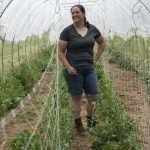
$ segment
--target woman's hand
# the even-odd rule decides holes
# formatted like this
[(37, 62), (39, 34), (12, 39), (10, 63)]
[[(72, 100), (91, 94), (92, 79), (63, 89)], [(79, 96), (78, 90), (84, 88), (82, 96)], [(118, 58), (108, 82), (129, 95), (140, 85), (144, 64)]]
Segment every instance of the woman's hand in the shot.
[(93, 63), (95, 66), (97, 62), (95, 58), (93, 58)]
[(77, 72), (75, 68), (71, 66), (69, 66), (68, 65), (67, 70), (70, 75), (77, 75)]
[(93, 63), (96, 64), (96, 63), (100, 58), (105, 48), (105, 42), (103, 36), (101, 35), (100, 37), (96, 39), (97, 45), (98, 43), (96, 55), (94, 56)]

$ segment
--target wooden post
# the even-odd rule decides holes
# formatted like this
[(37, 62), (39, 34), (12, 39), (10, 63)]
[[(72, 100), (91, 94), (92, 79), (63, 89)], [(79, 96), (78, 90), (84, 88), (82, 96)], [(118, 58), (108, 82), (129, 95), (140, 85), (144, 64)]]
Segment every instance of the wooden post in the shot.
[(13, 38), (11, 50), (12, 50), (12, 68), (14, 68), (14, 43), (15, 35)]
[(34, 47), (34, 55), (35, 53), (36, 46), (37, 40), (35, 36)]
[(18, 60), (20, 66), (20, 40), (18, 43)]
[(27, 63), (27, 39), (26, 37), (25, 44), (25, 60)]
[(31, 49), (32, 43), (32, 37), (31, 35), (30, 44), (30, 59), (31, 57), (30, 62), (32, 58), (32, 47)]
[(2, 44), (1, 58), (2, 64), (2, 77), (4, 73), (4, 50), (5, 40), (6, 34), (5, 32), (4, 38), (1, 38)]

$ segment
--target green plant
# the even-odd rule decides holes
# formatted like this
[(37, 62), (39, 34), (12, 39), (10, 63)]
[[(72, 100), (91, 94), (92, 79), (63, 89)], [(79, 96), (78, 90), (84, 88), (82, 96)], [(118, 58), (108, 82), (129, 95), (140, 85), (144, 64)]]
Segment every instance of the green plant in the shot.
[[(14, 139), (11, 143), (11, 150), (22, 150), (26, 148), (24, 147), (26, 147), (31, 136), (31, 133), (27, 130), (22, 131), (19, 135), (18, 135), (16, 139)], [(41, 146), (40, 148), (41, 142), (41, 137), (38, 135), (34, 135), (28, 147), (28, 149), (33, 150), (41, 150)]]
[(20, 81), (21, 80), (18, 80), (13, 76), (9, 74), (9, 75), (0, 78), (0, 109), (1, 107), (0, 112), (0, 118), (9, 110), (16, 107), (20, 102), (25, 95), (24, 87), (22, 85)]
[(115, 50), (113, 50), (111, 53), (109, 60), (110, 63), (115, 63), (121, 68), (129, 70), (133, 70), (134, 68), (134, 64), (133, 66), (132, 59), (128, 56), (124, 56), (126, 55), (121, 52), (122, 51), (117, 50), (119, 51)]
[(114, 89), (112, 87), (110, 79), (107, 76), (104, 72), (103, 69), (102, 65), (100, 64), (97, 69), (98, 79), (99, 85), (99, 99), (96, 106), (95, 113), (97, 120), (98, 123), (95, 129), (91, 130), (92, 138), (92, 148), (95, 150), (130, 150), (128, 149), (137, 150), (141, 150), (141, 143), (138, 136), (138, 131), (135, 125), (131, 119), (124, 113), (124, 110), (119, 99), (115, 93)]
[(33, 59), (30, 63), (22, 63), (19, 67), (15, 68), (13, 68), (10, 72), (6, 74), (2, 77), (0, 77), (0, 118), (1, 118), (8, 112), (13, 108), (15, 108), (20, 102), (26, 96), (28, 92), (30, 92), (35, 82), (37, 82), (41, 72), (45, 69), (48, 63), (49, 59), (51, 55), (51, 51), (50, 49), (46, 49), (44, 50), (43, 50), (37, 55)]
[[(37, 147), (37, 150), (41, 148), (39, 147), (45, 148), (45, 144), (46, 145), (46, 149), (58, 149), (58, 147), (62, 149), (63, 150), (69, 150), (71, 145), (72, 133), (73, 132), (71, 112), (69, 106), (69, 97), (64, 79), (63, 80), (62, 74), (60, 74), (59, 87), (59, 93), (56, 93), (57, 91), (55, 84), (55, 81), (52, 86), (53, 90), (54, 88), (53, 98), (45, 100), (47, 101), (45, 106), (44, 113), (42, 120), (35, 134), (32, 138), (28, 148), (29, 149), (35, 150)], [(20, 134), (19, 134), (15, 140), (13, 140), (11, 146), (12, 146), (12, 150), (20, 150), (24, 148), (28, 141), (32, 134), (27, 131), (25, 131)], [(59, 94), (59, 103), (56, 102), (56, 98)], [(41, 137), (45, 134), (46, 138)], [(36, 134), (39, 133), (38, 135)], [(39, 138), (38, 140), (36, 139)]]

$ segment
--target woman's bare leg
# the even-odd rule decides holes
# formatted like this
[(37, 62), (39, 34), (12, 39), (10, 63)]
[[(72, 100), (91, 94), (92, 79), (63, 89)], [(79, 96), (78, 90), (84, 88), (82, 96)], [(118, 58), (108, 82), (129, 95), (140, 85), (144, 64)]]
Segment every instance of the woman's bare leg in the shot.
[(70, 102), (70, 106), (71, 108), (72, 114), (74, 121), (76, 129), (78, 135), (83, 137), (87, 136), (88, 133), (87, 132), (84, 128), (82, 122), (80, 114), (81, 109), (80, 105), (81, 101), (81, 96), (77, 96), (79, 97), (72, 97)]
[(71, 97), (70, 103), (70, 107), (72, 112), (72, 115), (74, 119), (80, 118), (80, 106), (81, 96), (74, 96), (76, 97)]
[(97, 99), (97, 97), (93, 96), (86, 96), (87, 98), (87, 102), (88, 100), (87, 105), (87, 114), (88, 116), (92, 116), (93, 114), (93, 109)]
[(87, 102), (88, 100), (87, 107), (87, 123), (88, 127), (94, 127), (96, 124), (96, 120), (94, 116), (94, 107), (96, 106), (94, 106), (96, 103), (97, 97), (89, 96), (87, 96)]

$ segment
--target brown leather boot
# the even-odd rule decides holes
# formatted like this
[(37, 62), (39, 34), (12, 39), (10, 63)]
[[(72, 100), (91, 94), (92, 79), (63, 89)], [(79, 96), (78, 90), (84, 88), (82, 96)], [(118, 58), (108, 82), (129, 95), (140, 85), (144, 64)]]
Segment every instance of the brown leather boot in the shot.
[(81, 118), (77, 118), (76, 120), (75, 118), (75, 125), (77, 133), (79, 136), (84, 137), (88, 135), (88, 133), (86, 129), (85, 130), (81, 121)]

